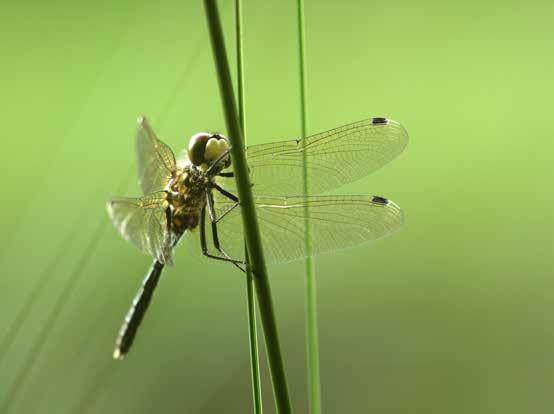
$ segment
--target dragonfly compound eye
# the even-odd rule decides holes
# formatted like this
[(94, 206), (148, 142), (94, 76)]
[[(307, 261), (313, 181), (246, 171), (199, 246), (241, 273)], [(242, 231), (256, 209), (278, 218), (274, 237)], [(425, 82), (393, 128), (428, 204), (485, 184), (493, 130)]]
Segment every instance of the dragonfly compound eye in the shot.
[(205, 161), (204, 154), (205, 154), (206, 146), (212, 135), (205, 132), (194, 134), (189, 141), (188, 150), (188, 157), (192, 164), (196, 166), (202, 165)]
[[(204, 158), (208, 163), (212, 162), (216, 160), (229, 149), (229, 145), (227, 139), (221, 135), (215, 133), (208, 141), (206, 145), (204, 154)], [(228, 155), (225, 160), (223, 160), (226, 165), (228, 162), (229, 158)]]

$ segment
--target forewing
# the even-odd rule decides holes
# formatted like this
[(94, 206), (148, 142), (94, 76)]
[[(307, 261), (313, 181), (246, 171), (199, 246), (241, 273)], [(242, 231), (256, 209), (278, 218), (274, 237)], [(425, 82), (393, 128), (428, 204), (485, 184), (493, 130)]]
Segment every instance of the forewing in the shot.
[(136, 144), (139, 182), (144, 194), (149, 194), (164, 189), (176, 167), (176, 163), (174, 155), (171, 149), (164, 143), (157, 138), (145, 117), (141, 117), (138, 121), (138, 126), (136, 138)]
[[(408, 136), (406, 131), (398, 122), (384, 118), (372, 118), (344, 126), (308, 137), (305, 142), (296, 140), (257, 145), (246, 148), (246, 154), (254, 193), (258, 195), (304, 195), (303, 180), (304, 157), (306, 162), (308, 183), (308, 194), (319, 194), (361, 178), (382, 167), (401, 153), (407, 145)], [(225, 184), (227, 188), (234, 192), (234, 180), (227, 180)]]
[(167, 213), (168, 204), (165, 192), (158, 192), (139, 198), (116, 198), (109, 201), (107, 205), (108, 213), (115, 227), (120, 233), (122, 237), (136, 246), (143, 252), (155, 258), (162, 263), (171, 263), (171, 248), (173, 241), (171, 232), (169, 231)]
[[(306, 257), (305, 234), (304, 228), (307, 206), (309, 210), (312, 250), (313, 255), (318, 255), (352, 247), (384, 237), (398, 230), (403, 223), (403, 214), (399, 207), (391, 201), (377, 196), (321, 196), (299, 197), (264, 197), (255, 197), (258, 219), (266, 258), (269, 263), (286, 262)], [(243, 257), (244, 244), (240, 208), (236, 208), (224, 217), (218, 225), (221, 245), (233, 257)], [(218, 197), (218, 212), (223, 212), (234, 203)]]

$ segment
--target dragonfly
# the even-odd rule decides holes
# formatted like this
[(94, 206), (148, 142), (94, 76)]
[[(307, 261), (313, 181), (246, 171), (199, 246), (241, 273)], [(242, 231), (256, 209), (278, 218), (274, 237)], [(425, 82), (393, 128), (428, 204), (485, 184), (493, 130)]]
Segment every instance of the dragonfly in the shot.
[[(408, 134), (400, 123), (383, 117), (374, 117), (310, 136), (302, 140), (297, 139), (249, 146), (245, 149), (265, 255), (269, 263), (287, 262), (307, 257), (308, 253), (304, 230), (306, 225), (310, 226), (310, 255), (318, 255), (352, 247), (390, 235), (399, 229), (403, 222), (403, 213), (395, 203), (385, 197), (373, 195), (329, 195), (325, 193), (361, 178), (382, 167), (400, 154), (408, 143)], [(157, 137), (145, 116), (139, 118), (136, 136), (138, 175), (143, 196), (137, 198), (121, 197), (111, 199), (107, 204), (108, 215), (122, 237), (153, 258), (153, 263), (131, 305), (117, 337), (114, 359), (122, 359), (130, 350), (164, 268), (173, 263), (173, 250), (184, 236), (198, 229), (200, 253), (206, 258), (229, 263), (245, 271), (243, 227), (229, 149), (230, 143), (227, 137), (218, 133), (201, 132), (192, 136), (182, 156), (176, 158), (171, 148)]]

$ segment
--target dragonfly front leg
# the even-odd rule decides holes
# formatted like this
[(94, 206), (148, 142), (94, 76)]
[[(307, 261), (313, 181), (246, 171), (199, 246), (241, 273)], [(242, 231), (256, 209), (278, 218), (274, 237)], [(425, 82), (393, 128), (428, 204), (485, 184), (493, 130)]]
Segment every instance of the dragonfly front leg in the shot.
[(217, 175), (217, 176), (227, 178), (233, 178), (234, 176), (234, 172), (222, 172), (218, 174)]
[[(234, 178), (234, 172), (221, 172), (217, 174), (218, 177), (227, 178)], [(250, 186), (253, 187), (254, 187), (254, 183), (251, 183)]]
[[(206, 171), (206, 175), (211, 175), (213, 170), (216, 169), (220, 161), (222, 161), (224, 158), (229, 156), (230, 149), (227, 149), (218, 156), (212, 163)], [(226, 168), (226, 166), (225, 166), (220, 169), (222, 169)]]

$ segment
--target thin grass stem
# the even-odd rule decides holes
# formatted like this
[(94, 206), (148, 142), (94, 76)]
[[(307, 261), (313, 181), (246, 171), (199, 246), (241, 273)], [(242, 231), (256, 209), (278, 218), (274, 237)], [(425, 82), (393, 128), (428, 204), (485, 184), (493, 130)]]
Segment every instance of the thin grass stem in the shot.
[[(251, 270), (247, 246), (245, 241), (246, 282), (249, 343), (251, 367), (252, 395), (253, 410), (254, 414), (262, 414), (263, 410), (261, 388), (258, 343), (257, 339), (256, 306), (254, 290), (254, 279)], [(247, 146), (245, 103), (244, 67), (243, 50), (243, 31), (242, 0), (235, 0), (236, 45), (237, 61), (237, 91), (238, 103), (239, 123), (243, 133), (244, 146)]]
[[(192, 71), (199, 61), (205, 49), (203, 39), (199, 39), (196, 43), (194, 51), (174, 87), (172, 88), (171, 93), (164, 103), (156, 119), (155, 124), (159, 125), (165, 122), (165, 120), (171, 108), (175, 103), (178, 96), (178, 93), (190, 76)], [(113, 359), (106, 359), (106, 363), (102, 367), (101, 371), (93, 377), (92, 385), (78, 402), (75, 413), (84, 414), (96, 401), (107, 386), (111, 378), (115, 374)], [(135, 174), (134, 168), (131, 168), (120, 183), (115, 194), (122, 194)], [(105, 315), (100, 318), (106, 319)]]
[[(309, 390), (309, 405), (311, 414), (321, 414), (320, 374), (317, 309), (317, 293), (315, 275), (315, 264), (312, 259), (312, 248), (309, 206), (305, 206), (305, 244), (306, 256), (305, 263), (306, 285), (306, 319), (307, 363)], [(307, 133), (306, 74), (305, 31), (305, 12), (303, 0), (297, 0), (298, 39), (299, 65), (301, 138), (304, 143)], [(307, 149), (303, 154), (303, 196), (309, 196), (308, 168), (307, 159), (309, 155)]]
[(259, 357), (256, 316), (255, 306), (256, 306), (253, 275), (250, 269), (250, 262), (248, 258), (248, 253), (246, 243), (245, 244), (245, 254), (247, 266), (246, 284), (247, 292), (248, 325), (249, 333), (250, 356), (251, 364), (252, 393), (253, 399), (253, 410), (254, 414), (263, 414), (263, 403), (261, 389)]
[(81, 257), (74, 271), (70, 276), (62, 291), (42, 327), (36, 339), (32, 345), (31, 349), (21, 369), (16, 376), (13, 385), (6, 395), (7, 397), (0, 409), (0, 413), (8, 413), (13, 403), (19, 395), (25, 378), (35, 365), (47, 340), (49, 334), (58, 320), (67, 302), (73, 293), (84, 273), (82, 270), (87, 266), (90, 259), (93, 255), (91, 253), (97, 246), (103, 234), (107, 227), (103, 219), (95, 230), (84, 253)]
[(75, 239), (78, 234), (78, 228), (83, 225), (80, 223), (76, 223), (68, 234), (67, 237), (61, 245), (61, 248), (51, 261), (40, 274), (32, 288), (29, 296), (17, 313), (13, 321), (10, 325), (6, 334), (0, 343), (0, 365), (8, 353), (8, 352), (18, 336), (21, 329), (25, 324), (36, 301), (48, 284), (49, 278), (55, 271), (56, 266), (66, 255), (67, 249), (73, 244)]
[[(17, 375), (6, 400), (0, 412), (8, 412), (26, 377), (39, 357), (50, 333), (75, 289), (88, 262), (89, 257), (93, 256), (99, 241), (106, 227), (106, 222), (103, 218), (95, 228), (84, 251), (79, 260), (79, 264), (70, 277), (48, 317), (48, 322), (44, 324), (25, 361), (21, 370)], [(7, 353), (25, 322), (35, 301), (43, 292), (47, 284), (48, 276), (52, 274), (61, 256), (66, 254), (66, 249), (73, 241), (80, 223), (77, 223), (71, 231), (58, 255), (52, 261), (39, 278), (28, 299), (19, 311), (0, 345), (0, 362)], [(161, 123), (163, 118), (168, 112), (170, 107), (174, 104), (178, 89), (180, 89), (186, 78), (190, 76), (191, 71), (204, 49), (202, 46), (203, 42), (199, 40), (189, 64), (185, 69), (164, 105), (158, 118)], [(116, 193), (119, 194), (125, 191), (134, 174), (134, 169), (130, 169), (121, 181), (117, 187)], [(105, 375), (101, 374), (99, 382), (105, 383)], [(112, 373), (107, 370), (105, 372)]]
[(269, 280), (265, 263), (262, 244), (246, 161), (242, 139), (242, 133), (239, 122), (228, 61), (217, 4), (215, 0), (204, 0), (208, 25), (225, 118), (231, 142), (231, 154), (238, 193), (241, 204), (242, 219), (245, 225), (245, 236), (251, 263), (251, 267), (255, 280), (255, 287), (263, 328), (277, 411), (281, 414), (288, 414), (292, 412), (282, 355), (279, 342), (278, 333)]

